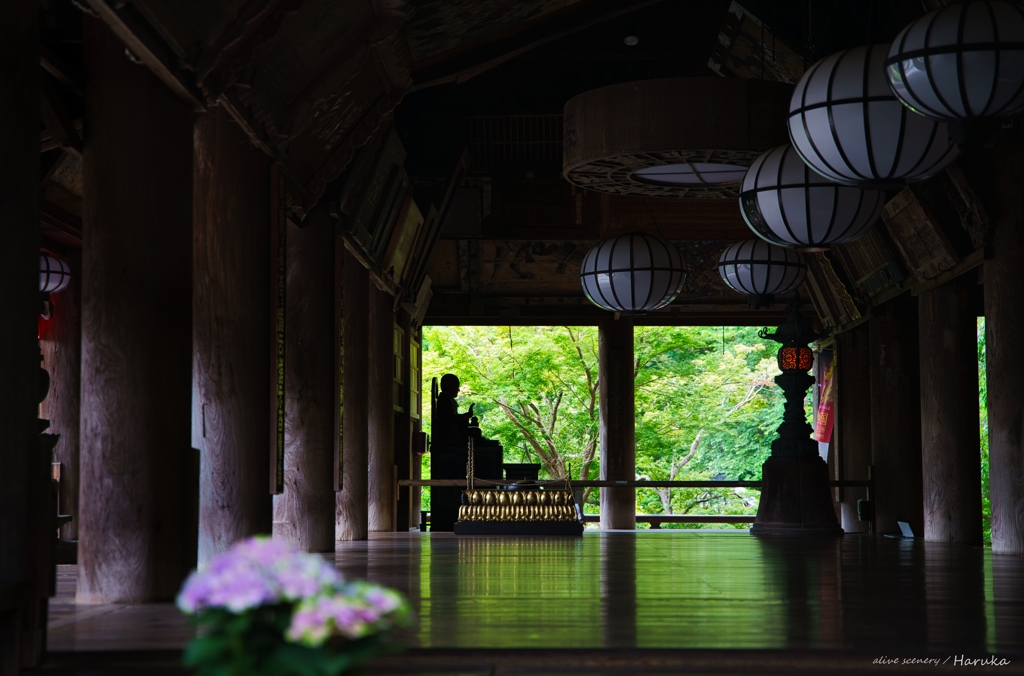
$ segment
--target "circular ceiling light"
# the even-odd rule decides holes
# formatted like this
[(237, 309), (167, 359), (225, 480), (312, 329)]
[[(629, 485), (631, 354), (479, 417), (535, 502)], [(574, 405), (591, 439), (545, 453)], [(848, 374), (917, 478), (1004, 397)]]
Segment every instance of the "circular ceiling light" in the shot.
[(885, 192), (838, 184), (813, 171), (799, 156), (792, 145), (786, 144), (761, 155), (748, 170), (742, 184), (739, 201), (743, 218), (754, 233), (772, 243), (808, 251), (821, 251), (833, 245), (851, 241), (863, 235), (877, 220), (886, 201)]
[(916, 113), (932, 119), (947, 120), (998, 117), (1014, 114), (1024, 108), (1024, 8), (1009, 2), (995, 0), (984, 2), (969, 2), (945, 7), (931, 12), (910, 24), (893, 40), (885, 63), (888, 82), (897, 97)]
[(791, 142), (805, 162), (822, 175), (844, 185), (855, 185), (876, 189), (895, 189), (937, 174), (956, 158), (960, 150), (950, 142), (947, 125), (913, 113), (892, 94), (884, 70), (887, 45), (868, 45), (835, 53), (813, 65), (798, 81), (791, 100), (788, 125)]
[(779, 82), (733, 78), (694, 77), (654, 79), (608, 86), (580, 94), (567, 102), (564, 109), (563, 176), (577, 187), (615, 194), (694, 198), (737, 198), (742, 172), (762, 151), (786, 142), (785, 121), (792, 85)]
[(624, 38), (624, 44), (631, 47), (637, 45), (639, 42), (639, 38), (633, 35), (629, 35)]
[(771, 304), (775, 295), (794, 292), (804, 280), (806, 273), (806, 263), (798, 251), (777, 246), (760, 239), (750, 239), (733, 244), (724, 250), (720, 257), (718, 268), (721, 277), (729, 287), (750, 297), (751, 306), (762, 307)]
[(693, 186), (710, 185), (721, 185), (741, 182), (747, 170), (746, 166), (718, 163), (699, 163), (673, 164), (643, 168), (633, 172), (632, 177), (636, 180), (662, 185), (689, 185)]
[(629, 314), (637, 314), (667, 306), (679, 293), (685, 280), (685, 269), (682, 257), (673, 244), (661, 238), (641, 233), (628, 233), (603, 241), (585, 255), (580, 272), (581, 284), (588, 299), (602, 309)]

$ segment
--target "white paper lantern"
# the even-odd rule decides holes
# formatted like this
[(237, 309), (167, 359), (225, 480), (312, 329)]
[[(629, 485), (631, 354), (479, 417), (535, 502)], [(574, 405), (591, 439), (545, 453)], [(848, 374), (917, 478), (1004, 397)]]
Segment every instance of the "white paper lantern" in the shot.
[(57, 258), (44, 254), (40, 254), (40, 270), (39, 291), (45, 293), (54, 294), (59, 292), (66, 288), (71, 279), (69, 267), (65, 262)]
[(823, 250), (833, 245), (851, 241), (865, 233), (877, 220), (885, 203), (885, 192), (838, 184), (813, 171), (800, 157), (792, 146), (787, 144), (763, 153), (750, 167), (743, 181), (739, 199), (742, 214), (749, 227), (760, 237), (778, 245), (806, 250)]
[(917, 115), (902, 104), (890, 90), (884, 70), (887, 45), (869, 45), (839, 52), (817, 62), (804, 74), (796, 85), (790, 106), (789, 131), (791, 141), (804, 161), (820, 174), (841, 184), (882, 189), (895, 189), (912, 182), (923, 180), (939, 172), (955, 159), (959, 150), (950, 140), (946, 124)]
[(895, 39), (888, 52), (885, 72), (893, 92), (908, 108), (925, 117), (942, 120), (960, 120), (1011, 115), (1024, 109), (1024, 7), (1000, 0), (951, 5), (929, 13), (907, 26)]
[(582, 263), (580, 277), (584, 292), (590, 301), (599, 307), (611, 311), (633, 314), (661, 308), (671, 303), (678, 294), (685, 280), (685, 269), (682, 257), (673, 244), (661, 238), (641, 233), (629, 233), (603, 241), (587, 253)]
[(752, 297), (752, 304), (758, 306), (770, 303), (774, 296), (795, 291), (804, 280), (806, 273), (806, 264), (802, 256), (798, 251), (777, 246), (760, 239), (750, 239), (733, 244), (723, 251), (720, 257), (718, 269), (721, 277), (734, 290)]

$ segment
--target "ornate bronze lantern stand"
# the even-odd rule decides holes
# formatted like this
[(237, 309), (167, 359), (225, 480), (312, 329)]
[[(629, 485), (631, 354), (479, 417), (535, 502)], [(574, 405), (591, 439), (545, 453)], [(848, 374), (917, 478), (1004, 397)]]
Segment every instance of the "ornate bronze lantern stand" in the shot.
[(795, 296), (788, 305), (789, 313), (787, 321), (772, 334), (763, 328), (759, 336), (782, 343), (778, 356), (781, 374), (774, 379), (786, 396), (784, 419), (778, 430), (778, 437), (772, 444), (772, 452), (762, 469), (762, 491), (756, 519), (751, 529), (753, 535), (841, 535), (843, 531), (838, 523), (829, 490), (828, 466), (819, 454), (817, 444), (811, 437), (812, 428), (805, 418), (804, 403), (807, 388), (815, 382), (808, 372), (813, 365), (813, 353), (807, 344), (820, 337), (799, 314), (800, 298)]

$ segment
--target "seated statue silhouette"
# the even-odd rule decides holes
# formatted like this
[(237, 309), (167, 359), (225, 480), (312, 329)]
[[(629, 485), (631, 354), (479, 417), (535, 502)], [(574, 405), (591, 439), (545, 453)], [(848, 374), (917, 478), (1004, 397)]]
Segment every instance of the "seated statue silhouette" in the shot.
[[(470, 405), (466, 412), (460, 414), (457, 401), (461, 384), (457, 376), (450, 373), (440, 377), (440, 389), (437, 378), (433, 379), (431, 397), (432, 408), (431, 419), (431, 479), (467, 479), (468, 442), (471, 435), (474, 439), (474, 474), (476, 478), (494, 482), (503, 480), (503, 449), (499, 442), (482, 436), (478, 423), (473, 414), (474, 405)], [(451, 531), (457, 518), (462, 492), (462, 487), (431, 487), (431, 531)]]
[(465, 446), (468, 439), (470, 419), (473, 415), (474, 404), (470, 405), (468, 411), (464, 413), (459, 413), (457, 399), (461, 384), (458, 377), (453, 374), (449, 373), (442, 376), (440, 380), (440, 391), (435, 393), (432, 409), (431, 429), (432, 433), (432, 443), (439, 446), (454, 447)]

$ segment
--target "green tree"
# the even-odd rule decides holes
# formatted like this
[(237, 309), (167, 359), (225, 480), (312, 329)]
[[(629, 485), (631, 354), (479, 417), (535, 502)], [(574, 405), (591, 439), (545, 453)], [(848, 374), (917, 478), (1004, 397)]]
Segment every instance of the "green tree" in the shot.
[[(726, 478), (757, 479), (781, 417), (781, 394), (772, 379), (775, 374), (774, 346), (766, 347), (751, 328), (673, 327), (637, 327), (635, 334), (635, 358), (637, 473), (639, 477), (662, 480)], [(502, 442), (508, 459), (540, 463), (547, 478), (591, 479), (598, 475), (599, 439), (597, 330), (592, 327), (431, 327), (424, 331), (424, 374), (427, 379), (452, 371), (463, 383), (462, 402), (474, 402), (485, 434)], [(663, 489), (659, 491), (638, 491), (638, 508), (645, 513), (750, 513), (756, 506), (756, 494), (742, 489)], [(583, 503), (596, 507), (596, 496), (588, 489)]]
[(978, 350), (979, 395), (979, 417), (981, 452), (981, 469), (983, 520), (983, 538), (986, 546), (991, 546), (991, 513), (990, 490), (989, 441), (987, 394), (986, 330), (985, 325), (985, 318), (978, 318), (977, 338)]

